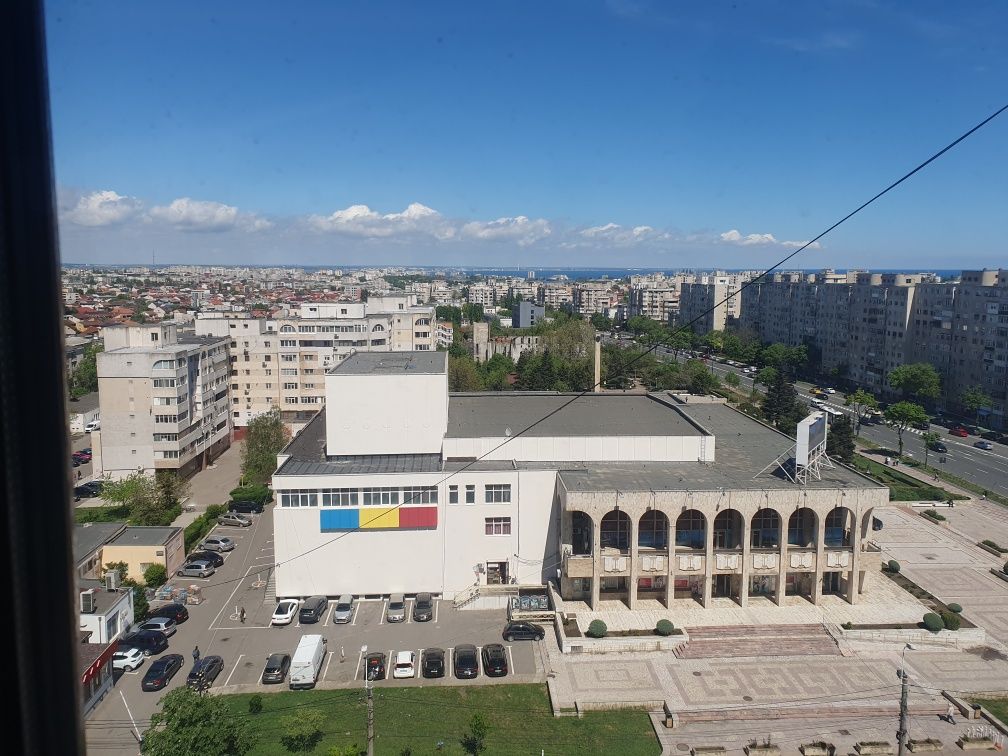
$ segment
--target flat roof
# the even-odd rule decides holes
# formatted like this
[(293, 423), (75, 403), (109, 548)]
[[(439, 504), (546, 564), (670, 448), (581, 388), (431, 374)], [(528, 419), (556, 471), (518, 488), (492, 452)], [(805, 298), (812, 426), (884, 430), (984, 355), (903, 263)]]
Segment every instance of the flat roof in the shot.
[(178, 527), (168, 526), (127, 526), (122, 533), (108, 543), (123, 546), (149, 546), (164, 545), (182, 529)]
[(101, 546), (105, 544), (126, 527), (126, 522), (96, 522), (94, 523), (76, 524), (73, 531), (73, 552), (76, 566), (85, 560)]
[(327, 375), (388, 375), (411, 374), (446, 374), (447, 353), (434, 351), (414, 351), (412, 352), (358, 352), (350, 355), (344, 360), (327, 371)]
[(516, 391), (469, 394), (449, 394), (447, 438), (507, 437), (528, 429), (522, 435), (531, 437), (604, 436), (706, 436), (701, 423), (695, 422), (670, 401), (657, 395), (592, 393), (588, 394)]

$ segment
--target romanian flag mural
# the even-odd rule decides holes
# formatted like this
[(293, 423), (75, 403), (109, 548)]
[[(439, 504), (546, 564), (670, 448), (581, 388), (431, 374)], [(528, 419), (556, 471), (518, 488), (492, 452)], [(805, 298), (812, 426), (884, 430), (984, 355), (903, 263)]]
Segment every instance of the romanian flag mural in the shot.
[(437, 528), (437, 505), (427, 507), (381, 507), (320, 509), (320, 522), (321, 532), (342, 532), (356, 530), (416, 530)]

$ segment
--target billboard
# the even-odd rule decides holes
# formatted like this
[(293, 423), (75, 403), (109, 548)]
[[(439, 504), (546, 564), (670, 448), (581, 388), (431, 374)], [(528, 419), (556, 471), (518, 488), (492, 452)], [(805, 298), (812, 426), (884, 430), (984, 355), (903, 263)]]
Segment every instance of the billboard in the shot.
[(808, 466), (810, 452), (825, 443), (827, 431), (827, 419), (824, 412), (813, 412), (797, 424), (796, 447), (796, 464), (802, 466)]

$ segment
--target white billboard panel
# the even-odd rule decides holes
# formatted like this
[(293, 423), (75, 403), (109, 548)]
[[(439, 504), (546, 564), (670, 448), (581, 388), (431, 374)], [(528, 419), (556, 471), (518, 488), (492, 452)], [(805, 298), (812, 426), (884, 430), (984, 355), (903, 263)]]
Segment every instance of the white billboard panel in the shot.
[(796, 465), (807, 466), (809, 463), (809, 452), (826, 442), (827, 420), (824, 412), (813, 412), (797, 424), (796, 447)]

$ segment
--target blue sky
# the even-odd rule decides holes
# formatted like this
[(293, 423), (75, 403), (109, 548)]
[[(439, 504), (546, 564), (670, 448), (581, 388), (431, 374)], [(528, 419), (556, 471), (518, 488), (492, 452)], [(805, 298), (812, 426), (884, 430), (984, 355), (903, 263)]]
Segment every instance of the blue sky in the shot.
[[(49, 2), (47, 12), (54, 150), (64, 259), (69, 262), (158, 261), (341, 264), (373, 263), (764, 267), (815, 234), (1008, 100), (1008, 6), (1002, 2), (681, 3), (626, 0), (553, 2), (488, 3)], [(1008, 205), (1008, 113), (788, 266), (947, 268), (1005, 264), (1002, 228)]]

